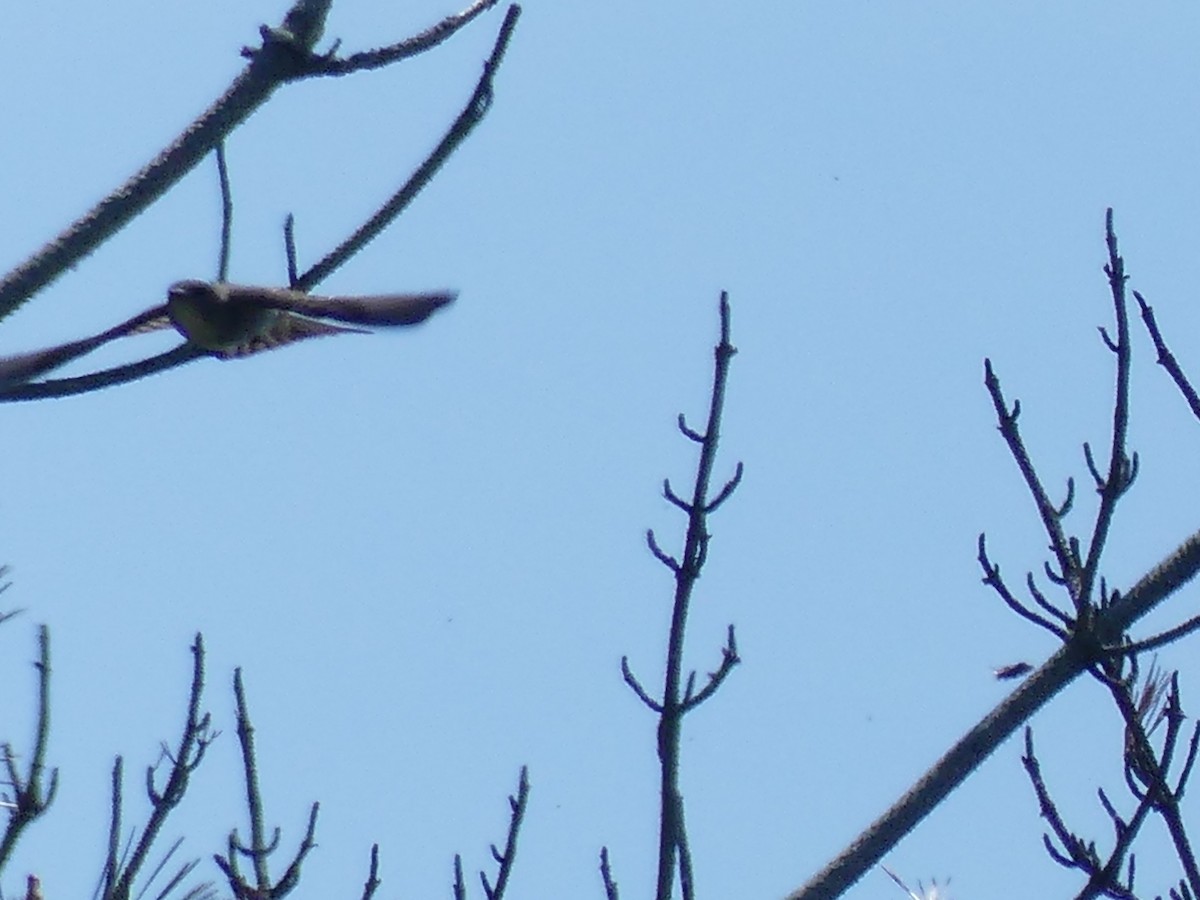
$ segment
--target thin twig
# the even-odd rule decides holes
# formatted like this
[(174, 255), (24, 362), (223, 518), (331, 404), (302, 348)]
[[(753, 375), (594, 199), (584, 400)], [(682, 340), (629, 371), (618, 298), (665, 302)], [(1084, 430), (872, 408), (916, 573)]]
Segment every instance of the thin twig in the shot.
[(515, 797), (509, 796), (510, 812), (510, 820), (504, 852), (499, 852), (493, 844), (492, 853), (499, 866), (494, 887), (489, 881), (485, 873), (479, 873), (487, 900), (502, 900), (508, 884), (516, 857), (517, 841), (528, 802), (529, 791), (528, 770), (524, 765), (520, 771), (518, 791)]
[(999, 424), (1000, 431), (1026, 483), (1050, 541), (1050, 545), (1062, 573), (1063, 580), (1067, 581), (1073, 603), (1078, 613), (1084, 600), (1079, 592), (1078, 577), (1079, 562), (1076, 554), (1072, 553), (1071, 544), (1063, 530), (1058, 510), (1051, 501), (1037, 474), (1021, 437), (1017, 423), (1020, 412), (1020, 402), (1016, 400), (1010, 410), (1004, 398), (999, 380), (994, 371), (990, 359), (985, 359), (985, 384), (993, 403)]
[[(985, 536), (982, 532), (978, 539), (977, 559), (984, 573), (983, 583), (993, 588), (1007, 606), (1023, 618), (1051, 632), (1064, 641), (1070, 636), (1068, 631), (1026, 607), (1011, 592), (1001, 577), (999, 566), (992, 563), (987, 553)], [(1068, 617), (1050, 607), (1052, 611), (1058, 614), (1064, 621)], [(1035, 600), (1041, 595), (1035, 594)], [(1032, 575), (1029, 580), (1032, 584)]]
[(460, 13), (452, 15), (418, 35), (401, 42), (369, 51), (361, 51), (342, 58), (329, 54), (311, 57), (304, 74), (314, 76), (340, 76), (379, 68), (416, 55), (439, 44), (480, 14), (496, 5), (500, 0), (478, 0)]
[(490, 107), (494, 96), (493, 77), (502, 60), (521, 11), (518, 5), (514, 4), (509, 7), (490, 56), (484, 65), (484, 71), (468, 103), (434, 150), (403, 187), (352, 235), (297, 279), (294, 286), (302, 290), (309, 290), (323, 280), (380, 233), (402, 211), (407, 207), (421, 190), (432, 178), (458, 146), (483, 119)]
[(7, 863), (16, 844), (26, 828), (46, 811), (56, 796), (58, 784), (58, 769), (51, 770), (48, 789), (43, 783), (45, 768), (45, 758), (48, 747), (50, 717), (49, 700), (50, 670), (49, 637), (48, 629), (44, 624), (38, 631), (39, 657), (34, 666), (38, 673), (37, 716), (33, 753), (27, 773), (23, 776), (17, 769), (15, 755), (10, 745), (6, 744), (0, 747), (13, 795), (13, 802), (9, 812), (9, 820), (3, 836), (0, 840), (0, 871)]
[[(694, 889), (688, 851), (682, 793), (679, 788), (680, 737), (683, 715), (713, 694), (738, 660), (732, 629), (722, 665), (699, 695), (692, 696), (694, 681), (689, 677), (686, 691), (681, 693), (683, 647), (691, 595), (706, 559), (709, 539), (707, 528), (708, 513), (730, 495), (741, 479), (742, 467), (711, 504), (708, 500), (713, 465), (718, 444), (729, 364), (737, 349), (730, 343), (730, 313), (727, 293), (720, 297), (720, 339), (714, 350), (714, 372), (708, 419), (703, 435), (687, 427), (681, 416), (680, 431), (692, 441), (699, 439), (701, 448), (691, 500), (683, 500), (664, 480), (663, 495), (689, 517), (682, 559), (678, 560), (661, 550), (650, 531), (647, 541), (656, 558), (671, 569), (676, 581), (661, 704), (654, 702), (628, 673), (625, 679), (648, 707), (659, 710), (658, 748), (661, 770), (660, 832), (656, 900), (670, 900), (675, 874), (678, 867), (685, 898), (690, 898)], [(629, 672), (627, 661), (622, 672)]]
[(1101, 499), (1094, 526), (1086, 562), (1080, 575), (1081, 600), (1089, 600), (1117, 503), (1132, 484), (1136, 474), (1137, 456), (1130, 458), (1126, 453), (1129, 407), (1129, 381), (1131, 365), (1131, 344), (1129, 336), (1127, 304), (1125, 294), (1126, 277), (1123, 259), (1120, 255), (1113, 225), (1113, 212), (1110, 207), (1106, 212), (1106, 242), (1110, 259), (1105, 268), (1109, 280), (1117, 328), (1117, 340), (1107, 342), (1117, 356), (1115, 397), (1114, 401), (1109, 470), (1104, 479), (1099, 479)]
[[(202, 635), (197, 634), (191, 649), (193, 656), (193, 671), (186, 718), (175, 754), (166, 754), (172, 763), (165, 787), (160, 793), (154, 786), (155, 766), (149, 766), (146, 773), (147, 791), (153, 809), (138, 842), (113, 889), (113, 896), (130, 897), (133, 882), (144, 864), (158, 835), (170, 812), (179, 804), (186, 792), (191, 775), (203, 761), (207, 749), (216, 736), (210, 730), (211, 716), (200, 712), (204, 680), (204, 649)], [(119, 802), (119, 792), (113, 798)], [(114, 810), (114, 821), (119, 820)]]
[(215, 152), (222, 205), (222, 222), (220, 236), (220, 246), (216, 281), (221, 282), (228, 281), (233, 212), (232, 195), (225, 153), (225, 143), (222, 139), (215, 147)]
[(372, 900), (373, 897), (381, 882), (378, 876), (379, 862), (379, 845), (376, 843), (372, 845), (370, 859), (370, 863), (368, 876), (361, 896), (361, 900)]
[(606, 900), (619, 900), (619, 893), (618, 886), (612, 874), (609, 856), (607, 846), (601, 848), (600, 857), (600, 870), (605, 890), (605, 894)]
[(1139, 292), (1133, 291), (1134, 296), (1140, 308), (1143, 321), (1158, 353), (1157, 362), (1165, 368), (1177, 386), (1195, 417), (1200, 420), (1200, 397), (1176, 359), (1167, 346), (1155, 318), (1153, 309)]

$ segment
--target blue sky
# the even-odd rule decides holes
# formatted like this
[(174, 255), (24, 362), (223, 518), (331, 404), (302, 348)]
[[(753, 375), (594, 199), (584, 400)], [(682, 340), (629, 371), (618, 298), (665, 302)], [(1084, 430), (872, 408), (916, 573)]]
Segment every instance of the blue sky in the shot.
[[(653, 721), (620, 681), (621, 655), (652, 684), (665, 643), (670, 581), (643, 545), (645, 527), (677, 544), (683, 523), (658, 493), (663, 476), (686, 485), (695, 460), (673, 419), (705, 411), (719, 290), (730, 290), (736, 346), (718, 478), (745, 462), (744, 486), (719, 514), (691, 625), (690, 666), (714, 669), (727, 622), (736, 622), (744, 664), (686, 726), (682, 775), (702, 897), (778, 897), (807, 880), (1006, 692), (991, 667), (1050, 654), (1051, 640), (1016, 620), (978, 581), (977, 533), (1013, 580), (1040, 568), (1046, 539), (997, 433), (982, 382), (982, 358), (992, 357), (1048, 485), (1086, 477), (1080, 443), (1106, 446), (1112, 370), (1094, 327), (1112, 320), (1103, 275), (1103, 209), (1112, 205), (1133, 285), (1149, 296), (1180, 360), (1200, 372), (1192, 265), (1199, 240), (1198, 11), (1182, 4), (1042, 3), (528, 3), (513, 40), (490, 116), (401, 220), (322, 287), (340, 293), (457, 287), (458, 303), (413, 332), (322, 340), (233, 364), (211, 361), (86, 397), (7, 407), (0, 541), (16, 582), (4, 599), (28, 612), (0, 629), (3, 735), (26, 747), (36, 622), (50, 625), (54, 658), (53, 763), (62, 769), (59, 802), (22, 843), (3, 887), (36, 870), (53, 897), (89, 891), (102, 858), (111, 757), (125, 753), (129, 797), (183, 718), (192, 634), (202, 630), (209, 648), (207, 705), (223, 732), (166, 833), (206, 858), (243, 819), (230, 678), (242, 665), (254, 715), (268, 815), (294, 847), (313, 799), (323, 804), (304, 895), (359, 891), (371, 842), (381, 843), (383, 896), (447, 896), (453, 852), (477, 869), (504, 834), (507, 795), (527, 762), (533, 787), (512, 896), (602, 896), (595, 855), (607, 843), (625, 898), (651, 892), (656, 815)], [(239, 51), (286, 3), (25, 3), (9, 11), (0, 104), (10, 125), (0, 170), (0, 268), (13, 266), (151, 157), (240, 71)], [(381, 73), (287, 87), (228, 142), (236, 208), (232, 279), (282, 284), (281, 220), (295, 212), (301, 262), (322, 254), (404, 179), (467, 99), (503, 14), (496, 9), (438, 50)], [(86, 335), (161, 300), (169, 282), (214, 273), (220, 208), (208, 165), (4, 324), (3, 353)], [(1011, 741), (888, 858), (907, 880), (951, 877), (957, 900), (1061, 895), (1078, 885), (1043, 856), (1037, 808)], [(1195, 427), (1136, 331), (1132, 446), (1143, 458), (1140, 480), (1119, 510), (1104, 575), (1125, 587), (1196, 528)], [(1094, 788), (1119, 796), (1120, 727), (1101, 690), (1080, 681), (1033, 720), (1046, 774), (1073, 823), (1106, 839)], [(326, 33), (351, 51), (413, 34), (455, 7), (337, 0)], [(1176, 876), (1152, 827), (1138, 861), (1142, 887), (1164, 892)], [(874, 872), (846, 896), (897, 898), (896, 887)], [(1160, 625), (1196, 612), (1192, 590), (1155, 615)], [(105, 352), (102, 362), (161, 348), (149, 339)], [(1188, 646), (1160, 655), (1182, 673), (1188, 708)], [(1085, 490), (1073, 526), (1085, 533), (1094, 504)]]

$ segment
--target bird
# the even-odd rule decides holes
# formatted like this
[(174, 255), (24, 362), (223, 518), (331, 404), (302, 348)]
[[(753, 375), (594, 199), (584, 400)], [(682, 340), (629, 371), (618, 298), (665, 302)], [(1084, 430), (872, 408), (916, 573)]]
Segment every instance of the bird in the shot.
[(326, 319), (354, 325), (396, 327), (416, 325), (456, 298), (453, 291), (344, 296), (315, 296), (295, 289), (258, 287), (189, 279), (171, 284), (165, 309), (170, 322), (191, 344), (218, 357), (235, 358), (282, 346), (299, 340), (342, 333), (365, 333), (368, 329), (329, 324)]
[[(90, 337), (31, 352), (0, 357), (0, 387), (26, 383), (119, 338), (174, 327), (193, 348), (221, 359), (235, 359), (309, 338), (344, 333), (368, 333), (368, 329), (354, 326), (397, 327), (417, 325), (456, 298), (456, 292), (450, 290), (372, 295), (320, 296), (289, 288), (263, 287), (187, 279), (169, 285), (166, 303), (156, 305), (111, 328)], [(347, 324), (331, 325), (326, 318)]]

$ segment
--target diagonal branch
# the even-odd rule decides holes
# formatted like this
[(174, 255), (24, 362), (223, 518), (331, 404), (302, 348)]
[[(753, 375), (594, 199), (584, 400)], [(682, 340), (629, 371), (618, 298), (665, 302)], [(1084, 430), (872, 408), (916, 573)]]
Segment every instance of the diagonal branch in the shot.
[(1106, 212), (1106, 241), (1110, 258), (1105, 270), (1109, 278), (1117, 329), (1117, 341), (1106, 341), (1117, 357), (1115, 395), (1108, 476), (1098, 481), (1101, 499), (1085, 564), (1081, 573), (1080, 587), (1081, 599), (1088, 600), (1090, 596), (1117, 502), (1130, 486), (1136, 474), (1137, 456), (1129, 457), (1126, 452), (1129, 409), (1129, 380), (1131, 364), (1131, 353), (1125, 285), (1127, 280), (1123, 260), (1118, 251), (1117, 240), (1113, 226), (1113, 212), (1110, 207)]
[(9, 859), (18, 840), (28, 826), (45, 812), (53, 801), (58, 788), (58, 769), (51, 770), (48, 786), (43, 783), (49, 736), (49, 697), (50, 665), (48, 628), (44, 625), (39, 628), (39, 657), (35, 667), (38, 673), (37, 721), (32, 758), (27, 773), (23, 777), (18, 771), (14, 752), (9, 744), (0, 745), (0, 751), (12, 791), (12, 802), (4, 804), (9, 808), (9, 819), (3, 835), (0, 839), (0, 870)]
[(132, 363), (81, 376), (27, 383), (0, 389), (0, 402), (35, 400), (70, 396), (85, 393), (136, 380), (209, 356), (207, 352), (190, 344), (185, 343), (165, 353)]
[[(1074, 639), (1063, 646), (992, 711), (973, 727), (886, 812), (802, 888), (788, 895), (788, 900), (813, 900), (840, 896), (974, 771), (1017, 728), (1093, 663), (1089, 649)], [(1118, 635), (1190, 580), (1200, 571), (1200, 535), (1198, 531), (1097, 617), (1096, 629), (1099, 633)]]
[(1200, 419), (1200, 397), (1174, 356), (1167, 346), (1159, 328), (1152, 308), (1138, 291), (1134, 291), (1134, 297), (1139, 305), (1143, 321), (1155, 346), (1158, 355), (1157, 362), (1165, 368), (1178, 387), (1196, 418)]
[(1069, 582), (1072, 599), (1078, 611), (1083, 598), (1079, 595), (1077, 581), (1079, 561), (1063, 529), (1058, 509), (1051, 501), (1037, 474), (1020, 434), (1017, 424), (1020, 412), (1020, 401), (1016, 401), (1010, 410), (1004, 398), (998, 378), (995, 374), (990, 359), (985, 359), (985, 384), (993, 403), (997, 416), (1001, 433), (1024, 478), (1035, 503), (1063, 578)]
[(380, 233), (407, 207), (421, 190), (433, 177), (453, 152), (483, 119), (490, 108), (494, 96), (493, 77), (502, 60), (521, 11), (519, 5), (513, 4), (509, 8), (479, 82), (465, 107), (432, 153), (404, 185), (365, 223), (346, 240), (299, 277), (293, 286), (302, 290), (309, 290), (323, 280)]
[(340, 76), (379, 68), (416, 55), (439, 44), (480, 14), (496, 5), (499, 0), (476, 0), (471, 6), (459, 13), (450, 16), (420, 34), (408, 39), (385, 47), (358, 52), (340, 59), (332, 54), (313, 56), (306, 70), (306, 75), (319, 76)]

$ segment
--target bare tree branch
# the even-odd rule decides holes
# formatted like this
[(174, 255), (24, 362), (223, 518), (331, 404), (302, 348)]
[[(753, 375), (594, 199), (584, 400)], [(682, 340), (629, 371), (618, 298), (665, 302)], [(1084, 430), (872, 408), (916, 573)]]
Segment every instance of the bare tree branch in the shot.
[(39, 660), (34, 664), (38, 674), (37, 719), (33, 754), (27, 771), (23, 776), (17, 766), (16, 755), (11, 745), (5, 742), (0, 747), (11, 793), (11, 802), (7, 796), (3, 805), (8, 809), (9, 819), (0, 843), (0, 870), (7, 863), (18, 840), (28, 826), (45, 812), (55, 798), (58, 785), (58, 769), (51, 770), (48, 788), (43, 782), (49, 734), (49, 689), (50, 675), (49, 632), (45, 625), (39, 628)]
[[(691, 500), (685, 500), (673, 491), (668, 479), (663, 481), (663, 496), (689, 518), (681, 561), (668, 554), (658, 545), (652, 530), (647, 531), (647, 542), (652, 554), (674, 574), (675, 587), (662, 700), (655, 701), (632, 674), (626, 657), (621, 661), (624, 680), (644, 704), (659, 716), (658, 745), (661, 773), (660, 830), (656, 900), (670, 900), (677, 869), (684, 900), (691, 900), (694, 894), (693, 873), (688, 845), (683, 800), (678, 781), (682, 717), (714, 694), (738, 661), (734, 631), (731, 625), (721, 665), (698, 694), (694, 694), (695, 672), (683, 684), (682, 657), (688, 611), (693, 589), (706, 560), (708, 543), (707, 516), (728, 498), (740, 482), (743, 469), (739, 462), (734, 477), (727, 482), (712, 501), (708, 500), (730, 362), (737, 349), (730, 343), (730, 311), (727, 293), (722, 292), (719, 305), (720, 337), (714, 351), (714, 371), (708, 420), (703, 434), (688, 427), (682, 414), (677, 421), (682, 435), (701, 445)], [(614, 897), (617, 889), (605, 867), (602, 872), (609, 897)], [(602, 856), (602, 866), (606, 866), (607, 855)]]

